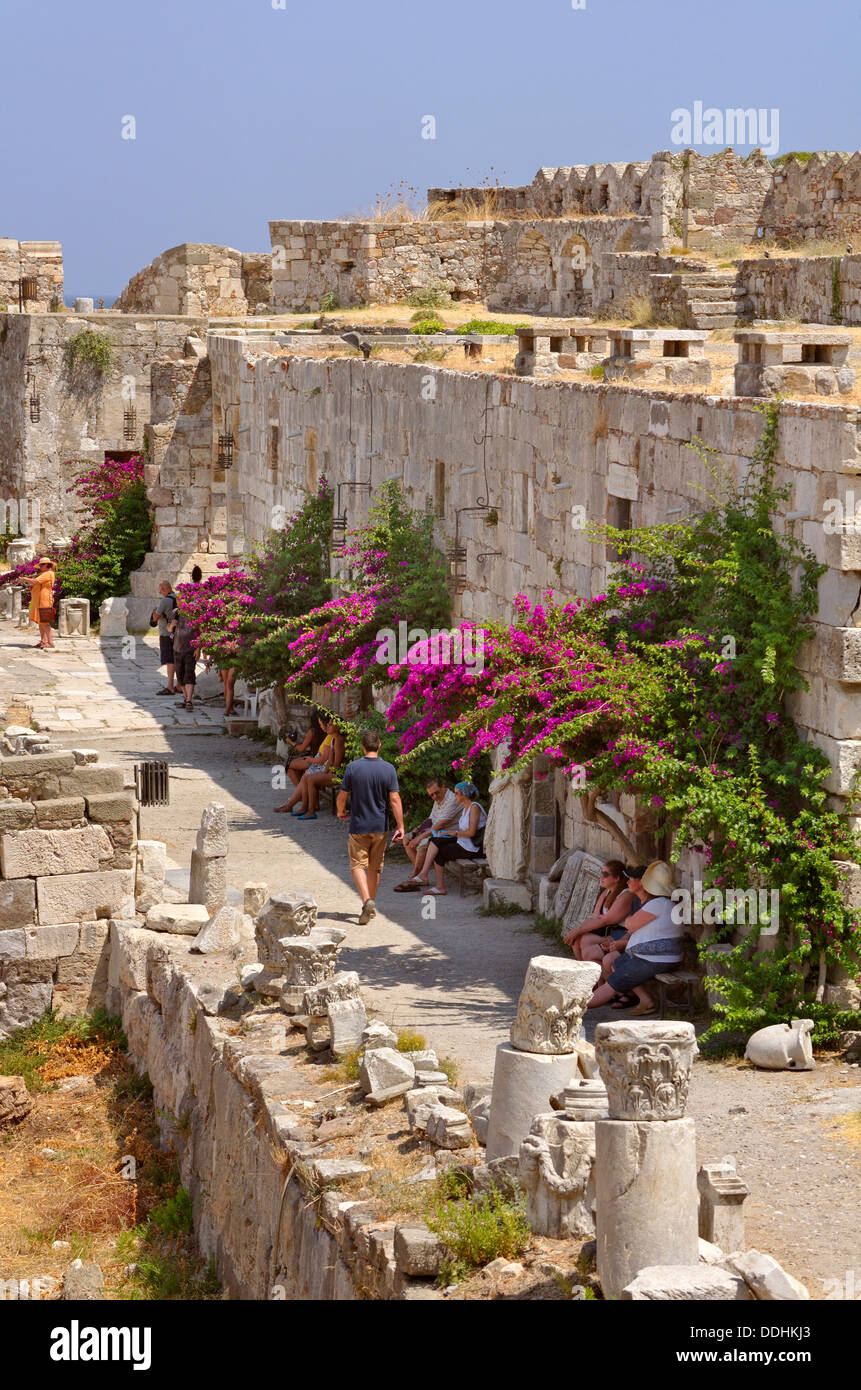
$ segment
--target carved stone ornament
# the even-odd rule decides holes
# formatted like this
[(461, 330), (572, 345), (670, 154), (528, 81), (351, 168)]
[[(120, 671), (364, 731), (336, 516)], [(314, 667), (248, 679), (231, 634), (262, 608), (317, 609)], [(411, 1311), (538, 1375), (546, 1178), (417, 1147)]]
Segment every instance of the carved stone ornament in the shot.
[(535, 1234), (554, 1239), (576, 1236), (587, 1237), (594, 1233), (594, 1193), (593, 1172), (595, 1157), (595, 1129), (592, 1123), (577, 1123), (557, 1114), (536, 1116), (530, 1133), (521, 1143), (519, 1154), (520, 1180), (527, 1194), (527, 1218)]
[(582, 1018), (600, 974), (600, 968), (596, 963), (571, 961), (559, 957), (539, 956), (530, 961), (515, 1020), (511, 1027), (510, 1038), (512, 1046), (520, 1051), (543, 1054), (566, 1054), (576, 1052)]
[(692, 1065), (697, 1049), (693, 1025), (685, 1022), (654, 1021), (597, 1024), (595, 1037), (596, 1056), (601, 1075), (607, 1088), (610, 1120), (680, 1120), (685, 1114)]

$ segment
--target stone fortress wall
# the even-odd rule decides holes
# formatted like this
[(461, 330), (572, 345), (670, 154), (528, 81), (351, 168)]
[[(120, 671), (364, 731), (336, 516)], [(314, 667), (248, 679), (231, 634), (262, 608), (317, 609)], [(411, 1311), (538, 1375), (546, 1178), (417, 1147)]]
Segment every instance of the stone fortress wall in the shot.
[(269, 253), (247, 254), (222, 246), (185, 243), (166, 250), (132, 278), (112, 307), (114, 311), (142, 314), (195, 315), (244, 315), (256, 312), (259, 305), (268, 310), (271, 278)]
[(22, 280), (32, 280), (24, 308), (29, 312), (49, 312), (63, 304), (63, 263), (61, 243), (53, 241), (19, 241), (0, 237), (0, 313), (17, 312), (21, 304)]
[(651, 217), (652, 250), (667, 250), (672, 239), (693, 247), (726, 238), (835, 238), (861, 228), (861, 152), (814, 153), (805, 161), (792, 156), (775, 164), (758, 150), (745, 158), (728, 149), (709, 156), (692, 150), (660, 151), (647, 162), (540, 169), (531, 184), (519, 187), (430, 189), (427, 198), (440, 214), (494, 203), (499, 216), (557, 217), (636, 214)]

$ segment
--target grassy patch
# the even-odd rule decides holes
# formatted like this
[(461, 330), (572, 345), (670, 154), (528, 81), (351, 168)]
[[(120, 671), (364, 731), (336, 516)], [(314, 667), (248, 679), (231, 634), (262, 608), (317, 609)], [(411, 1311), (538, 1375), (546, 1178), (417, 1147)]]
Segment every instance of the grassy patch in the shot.
[(406, 297), (406, 303), (411, 307), (418, 309), (429, 310), (449, 307), (452, 303), (451, 296), (441, 283), (426, 288), (413, 291)]
[(426, 1038), (422, 1034), (410, 1029), (402, 1029), (398, 1032), (396, 1045), (398, 1050), (402, 1052), (423, 1051), (427, 1049), (427, 1043)]
[(542, 913), (537, 913), (532, 924), (532, 929), (536, 934), (562, 945), (563, 927), (561, 920), (553, 916), (548, 916)]
[(505, 1199), (494, 1186), (490, 1192), (473, 1200), (438, 1200), (426, 1224), (440, 1237), (449, 1251), (440, 1280), (448, 1283), (462, 1278), (473, 1269), (479, 1268), (499, 1257), (514, 1258), (527, 1248), (532, 1233), (525, 1216), (525, 1197), (515, 1200)]
[(439, 1070), (443, 1072), (451, 1085), (455, 1085), (459, 1077), (460, 1068), (456, 1060), (449, 1057), (443, 1057), (439, 1059)]
[(53, 1082), (65, 1076), (96, 1073), (109, 1066), (124, 1051), (126, 1044), (120, 1019), (99, 1008), (91, 1014), (64, 1019), (55, 1011), (48, 1011), (36, 1022), (0, 1043), (0, 1075), (22, 1075), (30, 1092), (43, 1091)]
[(486, 335), (493, 335), (516, 336), (518, 329), (525, 328), (529, 325), (505, 323), (495, 320), (486, 320), (474, 318), (458, 326), (458, 333), (472, 333)]
[(521, 907), (517, 904), (494, 901), (487, 905), (481, 905), (475, 909), (476, 915), (483, 917), (499, 917), (506, 918), (510, 917), (528, 915), (529, 910)]

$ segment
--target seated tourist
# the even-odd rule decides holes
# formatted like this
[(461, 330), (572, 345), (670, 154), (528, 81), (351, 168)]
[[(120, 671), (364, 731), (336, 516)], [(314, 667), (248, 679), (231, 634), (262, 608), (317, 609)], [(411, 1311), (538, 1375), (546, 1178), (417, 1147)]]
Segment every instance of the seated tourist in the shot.
[(316, 819), (320, 788), (333, 786), (334, 774), (343, 762), (345, 751), (345, 741), (331, 717), (326, 717), (323, 722), (325, 737), (313, 761), (301, 775), (295, 792), (284, 808), (300, 820)]
[[(293, 785), (297, 787), (302, 775), (312, 765), (321, 763), (325, 757), (323, 724), (321, 715), (315, 711), (312, 715), (310, 727), (301, 741), (294, 739), (288, 734), (284, 740), (293, 751), (285, 765), (285, 770)], [(286, 812), (290, 805), (289, 801), (274, 808), (275, 812)]]
[(624, 921), (640, 904), (626, 881), (625, 868), (621, 861), (615, 859), (604, 862), (601, 872), (601, 888), (593, 913), (577, 926), (569, 930), (562, 940), (571, 947), (576, 960), (600, 962), (604, 959), (602, 947), (605, 940), (613, 940), (625, 934)]
[[(488, 815), (477, 800), (478, 791), (474, 784), (460, 781), (454, 788), (454, 795), (461, 812), (452, 833), (437, 829), (432, 832), (424, 853), (417, 855), (415, 875), (403, 885), (405, 891), (426, 891), (435, 895), (445, 895), (447, 891), (444, 885), (444, 865), (456, 859), (477, 859), (483, 857), (483, 838)], [(437, 886), (428, 889), (429, 875), (433, 866)]]
[[(426, 783), (426, 789), (433, 802), (429, 816), (410, 832), (403, 842), (415, 875), (418, 854), (423, 857), (433, 831), (453, 833), (460, 817), (461, 809), (456, 797), (441, 778), (435, 776)], [(395, 892), (418, 891), (419, 885), (414, 876), (395, 886)]]
[(683, 959), (683, 924), (673, 921), (671, 896), (673, 889), (672, 870), (664, 861), (653, 861), (643, 875), (639, 897), (644, 900), (644, 906), (627, 919), (624, 933), (607, 952), (606, 979), (598, 984), (588, 1007), (595, 1008), (608, 1004), (619, 996), (629, 994), (637, 1000), (630, 1017), (651, 1015), (657, 1009), (644, 983), (658, 974), (677, 967)]

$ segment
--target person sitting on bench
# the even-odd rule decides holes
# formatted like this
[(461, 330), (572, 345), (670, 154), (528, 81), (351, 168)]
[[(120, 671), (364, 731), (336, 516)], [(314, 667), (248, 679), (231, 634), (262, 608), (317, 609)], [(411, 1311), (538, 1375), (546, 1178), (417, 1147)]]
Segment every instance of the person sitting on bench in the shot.
[(320, 789), (333, 786), (334, 774), (341, 766), (345, 753), (345, 740), (331, 717), (326, 717), (323, 722), (325, 737), (313, 762), (301, 776), (294, 794), (284, 808), (300, 820), (316, 819)]
[[(467, 782), (458, 782), (454, 789), (454, 794), (461, 811), (458, 822), (456, 835), (433, 831), (419, 868), (418, 861), (415, 875), (403, 885), (404, 891), (426, 891), (436, 896), (445, 895), (447, 891), (444, 885), (444, 865), (456, 859), (475, 860), (483, 857), (483, 839), (488, 816), (477, 800), (478, 791), (474, 784)], [(436, 879), (436, 886), (429, 889), (428, 884), (431, 867), (433, 867)]]

